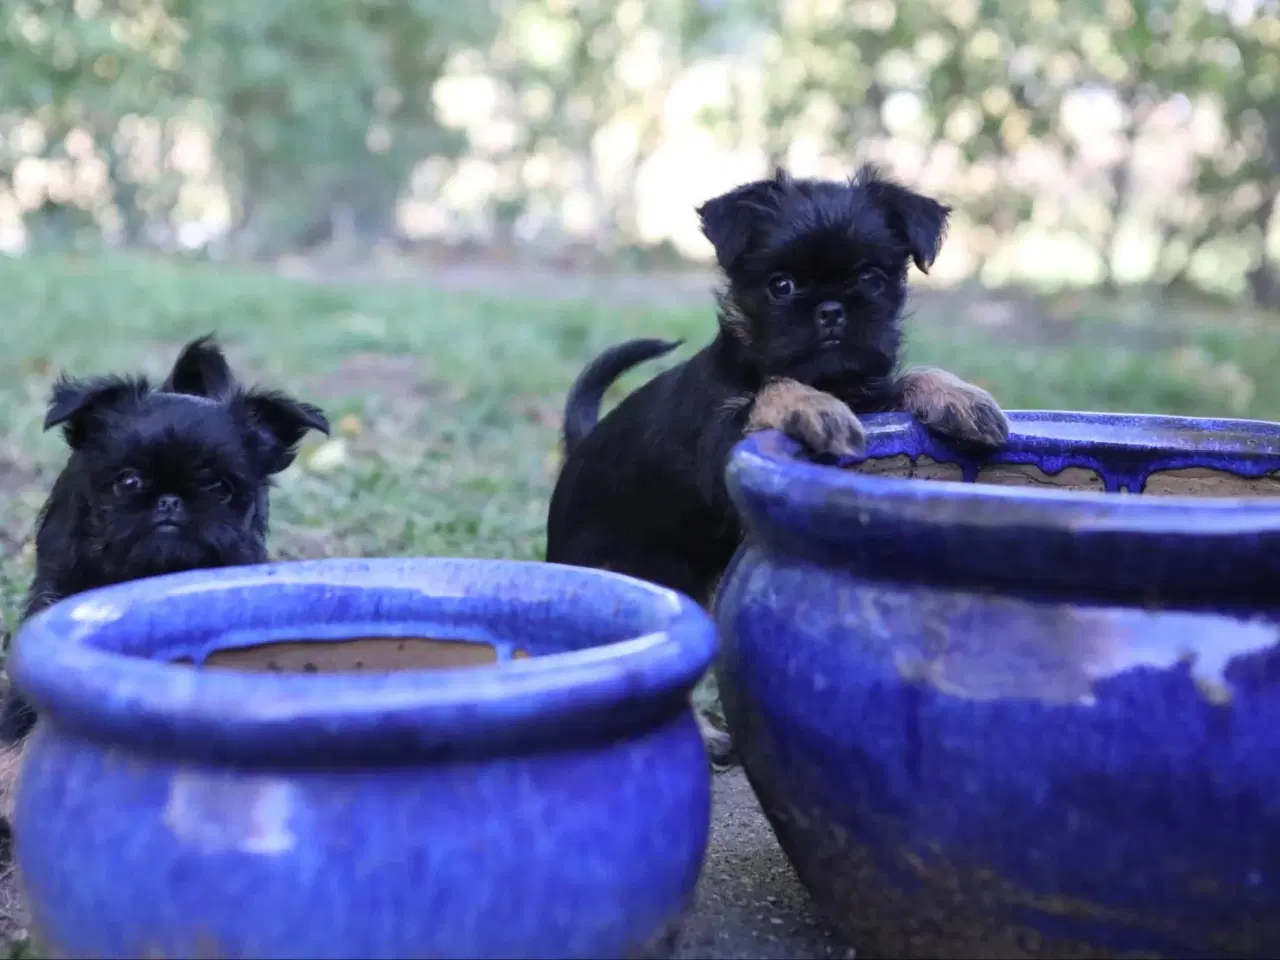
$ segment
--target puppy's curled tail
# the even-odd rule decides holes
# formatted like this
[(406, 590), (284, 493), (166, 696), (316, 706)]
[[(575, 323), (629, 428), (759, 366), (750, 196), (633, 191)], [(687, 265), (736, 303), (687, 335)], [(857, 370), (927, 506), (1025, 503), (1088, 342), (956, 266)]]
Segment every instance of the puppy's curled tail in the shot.
[(667, 340), (649, 338), (630, 340), (607, 349), (588, 364), (577, 377), (569, 391), (565, 406), (563, 431), (564, 455), (569, 456), (596, 425), (604, 394), (612, 383), (631, 368), (641, 363), (667, 354), (683, 344), (684, 340)]

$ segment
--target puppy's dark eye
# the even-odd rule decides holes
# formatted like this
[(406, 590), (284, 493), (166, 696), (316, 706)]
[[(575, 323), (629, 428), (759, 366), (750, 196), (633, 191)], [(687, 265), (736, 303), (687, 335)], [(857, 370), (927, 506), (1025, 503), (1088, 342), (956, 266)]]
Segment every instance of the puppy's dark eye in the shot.
[(221, 503), (227, 503), (231, 501), (234, 495), (234, 490), (231, 484), (224, 479), (220, 478), (209, 481), (205, 484), (203, 489), (206, 494)]
[(795, 293), (795, 283), (792, 278), (784, 274), (776, 274), (768, 279), (767, 288), (770, 296), (777, 300), (786, 299)]
[(132, 470), (125, 470), (116, 476), (112, 484), (113, 491), (117, 496), (124, 497), (132, 496), (140, 492), (144, 488), (144, 483), (140, 474)]
[(858, 286), (865, 290), (870, 290), (874, 291), (882, 288), (886, 282), (886, 278), (883, 272), (877, 268), (865, 268), (858, 274)]

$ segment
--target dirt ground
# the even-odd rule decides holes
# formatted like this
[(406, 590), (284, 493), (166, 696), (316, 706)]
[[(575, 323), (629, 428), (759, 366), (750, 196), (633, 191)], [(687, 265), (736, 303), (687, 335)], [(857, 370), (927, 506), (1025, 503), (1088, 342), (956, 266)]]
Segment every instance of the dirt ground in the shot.
[[(9, 828), (9, 824), (13, 806), (13, 789), (16, 784), (21, 758), (20, 750), (12, 748), (0, 749), (0, 951), (9, 952), (14, 944), (26, 939), (27, 912), (19, 894), (12, 859), (12, 838)], [(7, 696), (7, 684), (2, 688)]]
[(740, 767), (715, 776), (711, 839), (693, 910), (685, 923), (673, 960), (823, 960), (856, 957), (856, 951), (839, 943), (818, 926), (811, 902), (785, 858)]

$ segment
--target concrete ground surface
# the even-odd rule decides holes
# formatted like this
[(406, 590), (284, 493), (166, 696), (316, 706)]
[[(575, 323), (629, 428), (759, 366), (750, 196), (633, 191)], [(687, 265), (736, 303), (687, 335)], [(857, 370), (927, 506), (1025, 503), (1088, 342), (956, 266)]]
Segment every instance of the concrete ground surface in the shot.
[(823, 931), (817, 922), (813, 906), (785, 857), (740, 767), (715, 775), (711, 837), (694, 907), (685, 921), (673, 960), (823, 960), (856, 957), (856, 952)]

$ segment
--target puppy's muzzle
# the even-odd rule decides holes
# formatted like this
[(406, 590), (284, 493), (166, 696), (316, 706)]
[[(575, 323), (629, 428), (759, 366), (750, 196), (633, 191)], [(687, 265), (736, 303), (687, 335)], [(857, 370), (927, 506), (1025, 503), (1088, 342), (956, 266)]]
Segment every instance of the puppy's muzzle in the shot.
[(819, 304), (815, 311), (815, 319), (819, 333), (823, 340), (833, 340), (841, 336), (845, 330), (847, 319), (845, 308), (840, 302), (828, 300)]
[(186, 512), (185, 505), (182, 499), (176, 495), (166, 494), (159, 497), (153, 509), (152, 520), (153, 526), (157, 531), (175, 532), (186, 520)]

